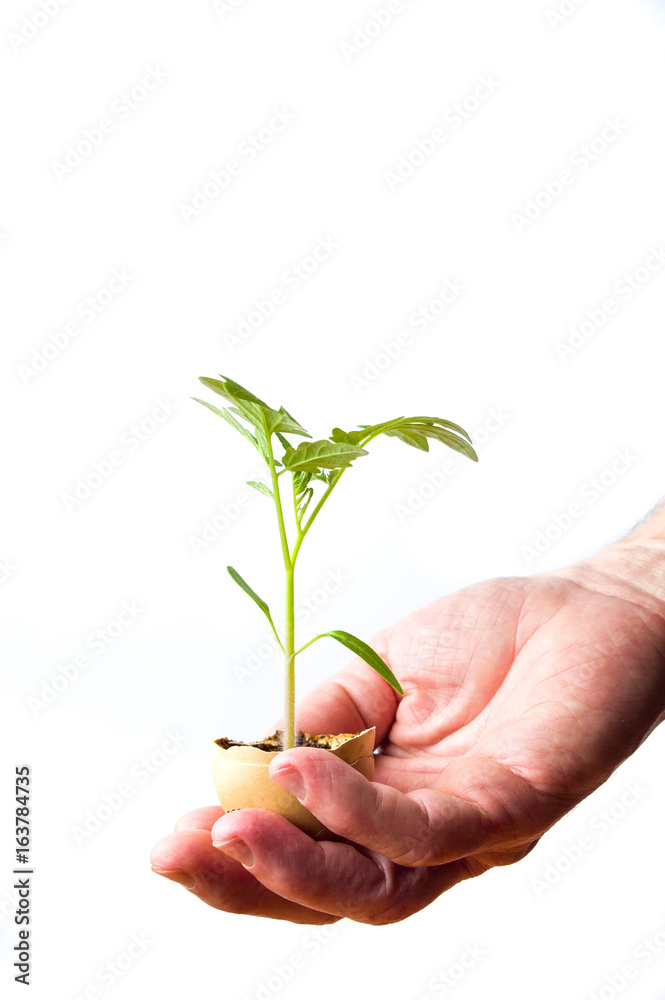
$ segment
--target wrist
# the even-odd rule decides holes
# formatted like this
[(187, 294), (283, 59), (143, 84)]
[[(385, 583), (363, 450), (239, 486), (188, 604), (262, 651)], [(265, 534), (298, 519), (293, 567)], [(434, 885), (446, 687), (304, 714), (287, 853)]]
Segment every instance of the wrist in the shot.
[(622, 598), (647, 609), (660, 616), (665, 627), (665, 506), (643, 524), (631, 531), (629, 535), (610, 545), (595, 555), (560, 569), (557, 573), (607, 595)]

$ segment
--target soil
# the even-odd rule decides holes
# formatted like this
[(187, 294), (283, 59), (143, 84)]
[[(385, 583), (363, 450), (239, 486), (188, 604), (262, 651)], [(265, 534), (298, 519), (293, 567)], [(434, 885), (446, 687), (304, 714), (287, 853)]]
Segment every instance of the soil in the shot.
[[(314, 735), (299, 731), (296, 736), (296, 746), (312, 747), (331, 750), (358, 734), (330, 734)], [(282, 751), (282, 730), (278, 731), (258, 742), (248, 743), (241, 741), (236, 741), (223, 737), (214, 741), (220, 748), (225, 750), (235, 746), (250, 746), (266, 752)]]

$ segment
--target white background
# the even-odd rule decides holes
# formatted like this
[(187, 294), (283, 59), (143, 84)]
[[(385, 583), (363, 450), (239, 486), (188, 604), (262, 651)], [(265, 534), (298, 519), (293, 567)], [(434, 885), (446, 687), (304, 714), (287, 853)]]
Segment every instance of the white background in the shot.
[[(30, 0), (5, 0), (2, 6), (2, 185), (0, 259), (3, 316), (1, 557), (3, 800), (0, 879), (3, 992), (12, 977), (12, 782), (15, 763), (33, 767), (35, 999), (74, 998), (94, 984), (118, 1000), (149, 996), (251, 998), (298, 951), (306, 966), (284, 986), (274, 979), (262, 996), (368, 995), (407, 1000), (443, 995), (440, 977), (471, 944), (486, 953), (454, 988), (456, 997), (587, 998), (665, 926), (662, 904), (663, 733), (658, 732), (606, 784), (547, 835), (523, 863), (463, 884), (405, 923), (377, 929), (344, 922), (316, 956), (303, 927), (220, 913), (149, 871), (148, 851), (183, 812), (215, 800), (208, 757), (214, 737), (258, 738), (282, 711), (278, 658), (264, 656), (262, 618), (225, 575), (231, 562), (277, 604), (281, 567), (268, 502), (259, 496), (195, 555), (192, 539), (237, 499), (259, 467), (246, 443), (188, 397), (200, 394), (197, 376), (225, 373), (294, 415), (316, 435), (405, 413), (437, 413), (467, 426), (478, 443), (479, 465), (439, 449), (428, 456), (384, 439), (347, 479), (308, 542), (297, 591), (310, 598), (334, 571), (349, 577), (302, 629), (346, 628), (367, 638), (409, 610), (480, 578), (552, 569), (596, 550), (628, 530), (662, 496), (663, 273), (664, 177), (665, 8), (662, 3), (588, 0), (557, 19), (543, 0), (405, 0), (366, 44), (356, 31), (387, 4), (238, 1), (234, 4), (70, 0), (48, 16)], [(244, 342), (233, 346), (228, 335), (323, 238), (339, 246)], [(344, 663), (344, 651), (322, 644), (300, 662), (299, 693)], [(97, 971), (126, 950), (133, 933), (145, 933), (153, 944), (111, 988), (100, 986)], [(438, 295), (448, 278), (466, 289), (436, 322), (417, 333), (408, 318)], [(78, 844), (74, 830), (128, 779), (133, 793), (100, 829)], [(621, 993), (635, 1000), (663, 997), (665, 949)], [(447, 136), (403, 184), (386, 176), (438, 126)], [(294, 118), (250, 163), (238, 147), (270, 121), (276, 108)], [(243, 169), (195, 215), (182, 208), (233, 157)], [(548, 890), (535, 884), (585, 832), (595, 845)], [(142, 610), (102, 654), (90, 649), (90, 635), (112, 627), (124, 601)], [(87, 652), (89, 664), (47, 706), (34, 708), (63, 667)], [(620, 307), (566, 353), (560, 345), (611, 296)], [(79, 503), (66, 498), (118, 449), (124, 461)], [(174, 730), (187, 741), (145, 780), (136, 775)], [(151, 69), (159, 82), (129, 114), (118, 109)], [(109, 305), (103, 293), (115, 269), (131, 277)], [(457, 470), (435, 491), (425, 485), (447, 458)], [(551, 525), (576, 500), (583, 511), (563, 533)], [(615, 121), (615, 140), (583, 153), (609, 121)], [(555, 198), (543, 187), (568, 168), (573, 179)], [(113, 127), (94, 148), (82, 141), (106, 117)], [(601, 836), (597, 816), (603, 808), (625, 813)], [(619, 297), (624, 275), (648, 277), (630, 297)], [(631, 780), (646, 790), (630, 809), (620, 803)], [(410, 328), (412, 341), (390, 360), (387, 348)], [(591, 502), (587, 483), (605, 472), (606, 489)], [(494, 80), (487, 100), (471, 99), (482, 77)], [(620, 474), (608, 473), (618, 449), (631, 457)], [(90, 295), (102, 310), (88, 323), (81, 305)], [(160, 400), (174, 411), (160, 423), (149, 422)], [(261, 665), (248, 679), (240, 675), (251, 653)], [(414, 514), (398, 506), (430, 493)], [(461, 128), (452, 108), (461, 101), (468, 115)]]

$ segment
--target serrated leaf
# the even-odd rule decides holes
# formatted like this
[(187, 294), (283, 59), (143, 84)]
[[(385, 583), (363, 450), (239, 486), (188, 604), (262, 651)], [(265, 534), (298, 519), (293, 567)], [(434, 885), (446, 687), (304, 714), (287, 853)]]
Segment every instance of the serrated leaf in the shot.
[(329, 636), (335, 639), (361, 658), (391, 685), (400, 695), (404, 694), (402, 687), (390, 668), (385, 662), (380, 655), (362, 640), (345, 631), (339, 630), (334, 630), (322, 634), (322, 636)]
[(247, 481), (247, 484), (256, 490), (274, 500), (275, 498), (273, 492), (264, 484), (259, 482), (253, 481)]
[(343, 442), (335, 442), (326, 439), (316, 441), (300, 443), (296, 449), (291, 448), (286, 451), (283, 457), (284, 466), (291, 471), (309, 471), (315, 475), (323, 469), (336, 469), (348, 467), (354, 459), (369, 454), (363, 448)]

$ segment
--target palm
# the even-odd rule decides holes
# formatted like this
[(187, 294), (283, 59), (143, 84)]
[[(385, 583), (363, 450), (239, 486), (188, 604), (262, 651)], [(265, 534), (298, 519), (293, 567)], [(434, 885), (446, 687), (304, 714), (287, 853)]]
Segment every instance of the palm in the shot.
[[(360, 660), (310, 693), (298, 711), (298, 727), (311, 732), (345, 732), (377, 725), (376, 790), (394, 824), (377, 824), (356, 813), (371, 791), (336, 763), (321, 796), (315, 794), (329, 768), (324, 751), (298, 750), (316, 775), (313, 796), (305, 803), (332, 829), (348, 838), (349, 844), (325, 844), (328, 867), (336, 869), (337, 895), (321, 889), (301, 887), (293, 875), (294, 867), (310, 868), (311, 841), (281, 818), (250, 809), (233, 814), (234, 835), (253, 836), (260, 862), (250, 872), (217, 851), (213, 868), (235, 884), (232, 905), (213, 874), (199, 894), (215, 906), (309, 922), (325, 922), (343, 915), (370, 922), (388, 922), (421, 908), (455, 882), (524, 856), (553, 823), (603, 782), (656, 725), (664, 698), (663, 654), (655, 615), (638, 604), (576, 583), (563, 574), (486, 581), (439, 600), (405, 618), (376, 638), (374, 644), (399, 678), (405, 692), (398, 704), (392, 690)], [(189, 861), (195, 839), (199, 850), (223, 811), (216, 807), (185, 816), (168, 846), (170, 853)], [(340, 877), (354, 883), (370, 878), (380, 868), (395, 898), (378, 911), (375, 898), (338, 902)], [(428, 826), (408, 833), (414, 799), (429, 817)], [(260, 864), (261, 837), (268, 850), (272, 836), (271, 863)], [(286, 851), (282, 872), (276, 850)], [(405, 821), (396, 821), (401, 808)]]

